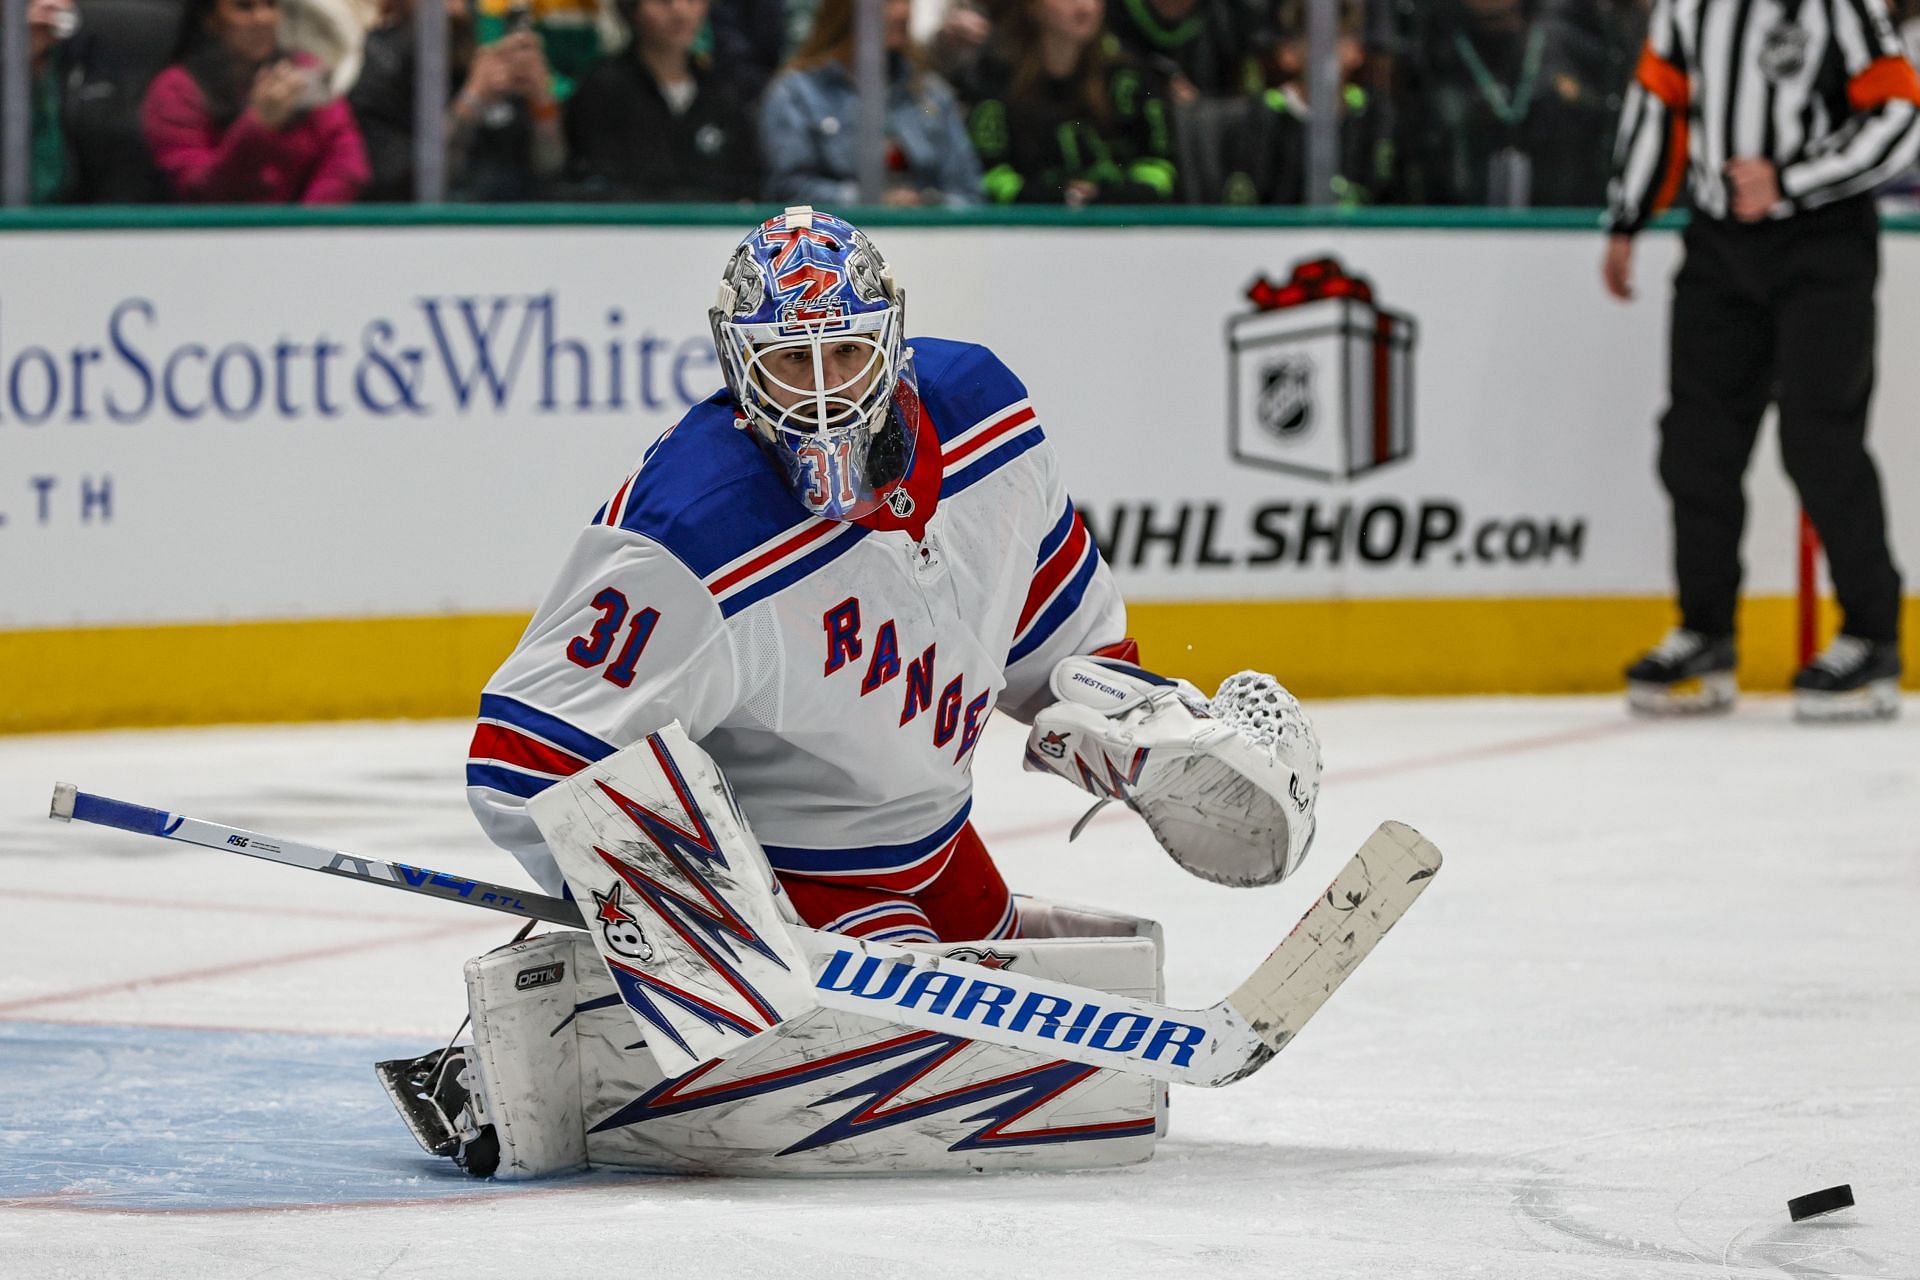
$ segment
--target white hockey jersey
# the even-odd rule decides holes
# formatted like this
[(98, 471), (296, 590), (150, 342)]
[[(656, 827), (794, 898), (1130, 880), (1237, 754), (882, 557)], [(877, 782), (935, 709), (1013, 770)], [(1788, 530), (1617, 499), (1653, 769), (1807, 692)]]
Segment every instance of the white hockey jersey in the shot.
[(523, 804), (555, 780), (677, 719), (722, 769), (777, 871), (911, 893), (937, 876), (970, 812), (972, 750), (996, 705), (1024, 721), (1048, 701), (1047, 679), (1057, 660), (1122, 641), (1125, 609), (1110, 574), (1073, 506), (1023, 385), (986, 347), (928, 338), (910, 342), (922, 408), (914, 461), (901, 498), (857, 524), (810, 516), (737, 418), (725, 392), (695, 407), (653, 446), (577, 541), (555, 585), (483, 695), (467, 768), (469, 800), (489, 837), (515, 854), (546, 892), (561, 892), (561, 878)]

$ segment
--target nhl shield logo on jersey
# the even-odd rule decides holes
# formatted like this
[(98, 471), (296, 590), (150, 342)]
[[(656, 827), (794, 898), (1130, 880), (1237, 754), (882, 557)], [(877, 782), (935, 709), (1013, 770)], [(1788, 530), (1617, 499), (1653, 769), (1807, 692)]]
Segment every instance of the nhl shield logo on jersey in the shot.
[(1776, 82), (1791, 79), (1799, 75), (1806, 67), (1811, 35), (1807, 29), (1787, 20), (1776, 25), (1767, 34), (1758, 55), (1758, 63), (1766, 78)]
[(895, 517), (902, 519), (910, 518), (916, 508), (914, 499), (904, 486), (895, 488), (887, 497), (886, 504)]
[(1230, 443), (1235, 461), (1328, 480), (1347, 479), (1408, 456), (1411, 450), (1414, 320), (1379, 304), (1373, 283), (1328, 257), (1297, 262), (1282, 282), (1260, 274), (1243, 294), (1254, 309), (1228, 318)]
[(622, 897), (623, 885), (616, 880), (606, 895), (594, 890), (595, 913), (608, 949), (619, 955), (643, 962), (650, 961), (655, 952), (635, 916), (625, 907)]

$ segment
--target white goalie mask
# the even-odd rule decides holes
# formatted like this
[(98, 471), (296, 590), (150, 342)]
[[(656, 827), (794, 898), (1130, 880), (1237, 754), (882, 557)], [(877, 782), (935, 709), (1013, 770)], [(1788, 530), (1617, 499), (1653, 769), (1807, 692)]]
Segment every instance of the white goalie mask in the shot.
[(783, 468), (789, 486), (809, 512), (832, 519), (853, 519), (875, 510), (910, 468), (915, 437), (908, 407), (917, 399), (903, 339), (903, 293), (894, 283), (883, 258), (863, 233), (842, 220), (801, 206), (769, 220), (744, 239), (731, 256), (710, 319), (729, 390), (738, 402), (744, 420)]

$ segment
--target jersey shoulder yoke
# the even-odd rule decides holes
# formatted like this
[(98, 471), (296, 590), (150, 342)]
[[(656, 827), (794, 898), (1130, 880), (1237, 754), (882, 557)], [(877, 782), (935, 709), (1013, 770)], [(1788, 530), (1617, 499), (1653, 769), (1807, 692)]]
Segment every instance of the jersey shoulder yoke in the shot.
[(648, 449), (638, 470), (624, 481), (606, 506), (596, 513), (593, 523), (625, 529), (660, 544), (704, 580), (763, 546), (816, 521), (791, 494), (772, 465), (747, 432), (736, 427), (732, 400), (722, 393), (694, 407)]

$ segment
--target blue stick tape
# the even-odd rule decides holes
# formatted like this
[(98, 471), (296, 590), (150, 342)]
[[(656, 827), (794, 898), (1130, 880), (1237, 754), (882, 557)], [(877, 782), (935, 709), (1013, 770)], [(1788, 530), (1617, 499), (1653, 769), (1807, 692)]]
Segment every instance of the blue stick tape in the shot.
[(73, 816), (74, 820), (122, 829), (136, 833), (164, 837), (171, 830), (169, 813), (155, 809), (81, 792), (76, 795)]

